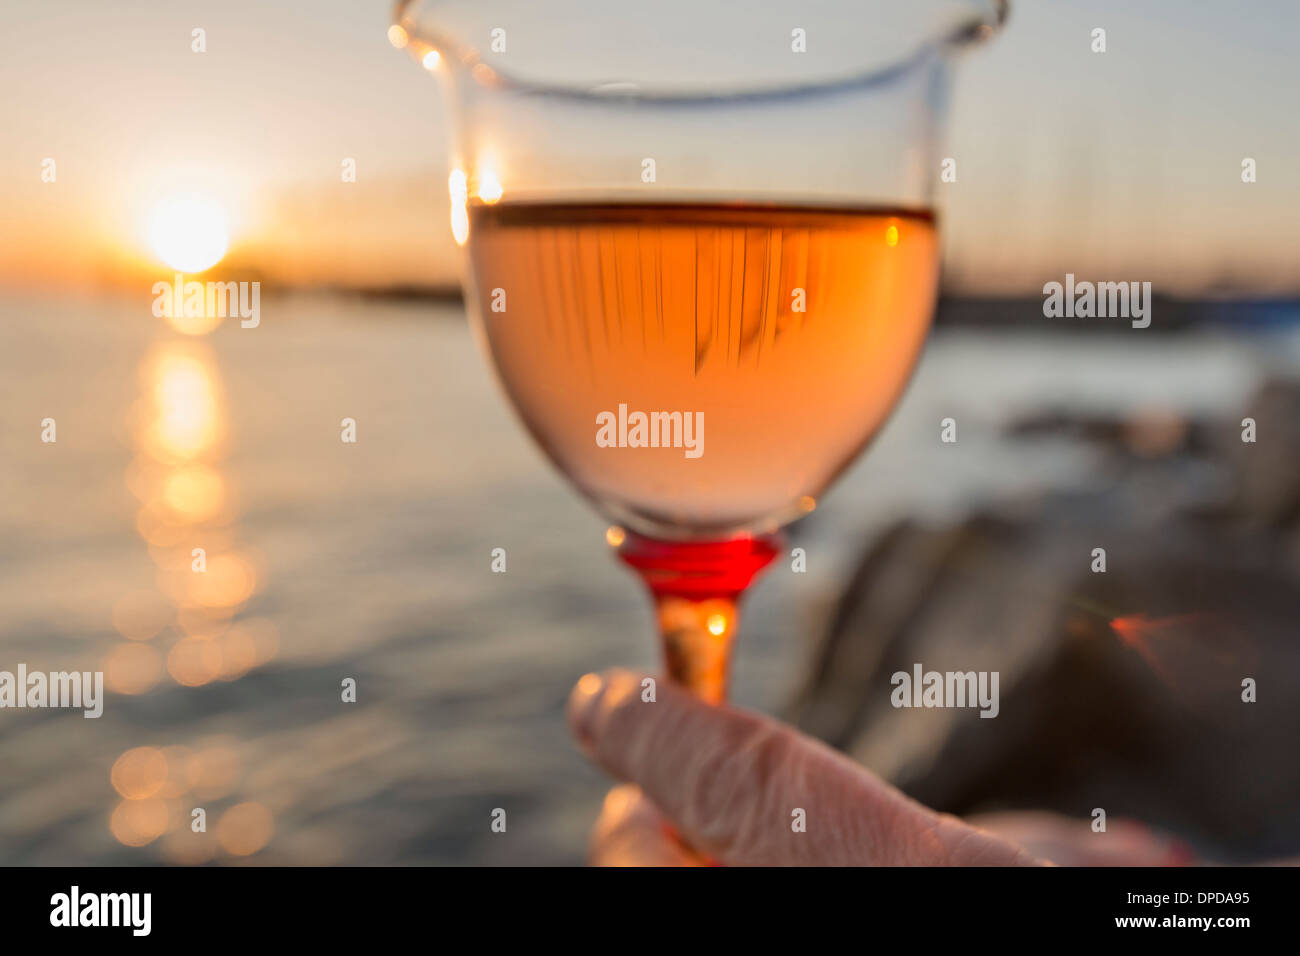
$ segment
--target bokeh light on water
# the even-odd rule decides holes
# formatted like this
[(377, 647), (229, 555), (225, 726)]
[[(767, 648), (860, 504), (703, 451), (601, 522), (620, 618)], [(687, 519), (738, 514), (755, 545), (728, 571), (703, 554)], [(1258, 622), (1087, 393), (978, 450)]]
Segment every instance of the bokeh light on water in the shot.
[[(109, 649), (102, 664), (108, 689), (126, 695), (145, 695), (167, 680), (186, 689), (237, 680), (274, 659), (279, 644), (276, 626), (268, 620), (241, 616), (241, 609), (257, 594), (263, 577), (256, 554), (239, 544), (233, 490), (222, 468), (229, 431), (223, 385), (211, 348), (204, 343), (169, 338), (152, 345), (139, 364), (140, 392), (128, 419), (136, 455), (126, 472), (126, 486), (140, 503), (135, 526), (156, 568), (156, 588), (130, 590), (113, 604), (112, 625), (123, 640)], [(247, 857), (265, 848), (274, 830), (271, 812), (259, 802), (245, 801), (225, 809), (219, 804), (235, 790), (243, 771), (236, 742), (224, 740), (201, 744), (134, 747), (123, 752), (112, 765), (109, 782), (120, 797), (109, 818), (111, 836), (127, 847), (144, 847), (166, 836), (161, 852), (170, 862), (200, 864), (220, 853)], [(193, 831), (193, 809), (202, 804), (216, 833)]]

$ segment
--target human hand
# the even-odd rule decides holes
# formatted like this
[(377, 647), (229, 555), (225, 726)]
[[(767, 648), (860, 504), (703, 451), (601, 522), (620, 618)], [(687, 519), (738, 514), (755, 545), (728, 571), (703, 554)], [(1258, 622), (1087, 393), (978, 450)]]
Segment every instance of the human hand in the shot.
[[(708, 705), (666, 681), (657, 681), (655, 702), (641, 701), (641, 676), (619, 670), (583, 676), (570, 696), (570, 726), (586, 754), (624, 784), (611, 791), (593, 833), (591, 861), (599, 865), (951, 865), (1167, 865), (1191, 862), (1187, 848), (1136, 823), (1112, 821), (1106, 834), (1093, 833), (1087, 823), (1044, 813), (996, 815), (969, 822), (925, 808), (838, 752), (774, 720), (731, 707)], [(797, 810), (803, 810), (807, 829), (798, 833), (792, 825)]]

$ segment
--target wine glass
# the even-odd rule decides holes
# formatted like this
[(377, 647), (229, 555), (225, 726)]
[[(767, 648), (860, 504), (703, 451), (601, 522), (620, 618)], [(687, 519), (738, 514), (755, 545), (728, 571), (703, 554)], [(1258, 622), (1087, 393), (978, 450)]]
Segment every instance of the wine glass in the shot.
[(724, 699), (740, 595), (781, 549), (780, 528), (806, 512), (879, 430), (907, 381), (928, 329), (937, 285), (938, 245), (931, 198), (942, 173), (937, 138), (944, 117), (952, 52), (993, 34), (1007, 13), (1001, 0), (847, 0), (806, 5), (658, 0), (649, 4), (568, 0), (403, 0), (389, 36), (442, 81), (452, 119), (451, 229), (469, 256), (467, 295), (473, 327), (519, 417), (547, 456), (614, 525), (606, 536), (620, 558), (639, 573), (654, 597), (669, 677), (712, 703)]

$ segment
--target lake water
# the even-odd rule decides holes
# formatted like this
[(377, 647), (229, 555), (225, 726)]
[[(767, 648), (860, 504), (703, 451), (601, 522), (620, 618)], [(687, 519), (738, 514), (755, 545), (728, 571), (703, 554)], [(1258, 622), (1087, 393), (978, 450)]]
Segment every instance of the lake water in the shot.
[[(0, 864), (254, 861), (262, 863), (578, 863), (607, 782), (578, 756), (565, 731), (562, 704), (582, 672), (616, 664), (650, 668), (656, 661), (647, 606), (637, 583), (604, 552), (604, 524), (555, 475), (517, 427), (456, 307), (305, 296), (263, 300), (260, 328), (228, 322), (200, 340), (176, 334), (150, 315), (150, 300), (9, 297), (0, 303), (0, 670), (106, 670), (111, 688), (98, 721), (71, 710), (0, 710)], [(733, 696), (744, 705), (776, 713), (797, 681), (823, 610), (874, 529), (905, 514), (939, 522), (1017, 490), (1087, 484), (1093, 464), (1089, 450), (1057, 441), (1006, 442), (998, 428), (1009, 416), (1050, 406), (1116, 411), (1150, 407), (1228, 415), (1268, 370), (1300, 367), (1296, 336), (976, 333), (936, 333), (904, 402), (879, 441), (797, 533), (809, 556), (806, 575), (777, 564), (751, 596), (738, 649)], [(210, 564), (200, 593), (190, 566), (197, 546)], [(939, 420), (958, 419), (958, 444), (939, 443)], [(490, 572), (492, 549), (506, 549), (507, 573)], [(208, 833), (191, 833), (193, 808), (205, 809)], [(356, 443), (339, 440), (343, 418), (356, 420)], [(490, 831), (494, 808), (507, 811), (507, 832)], [(356, 703), (341, 702), (343, 679), (356, 680)], [(55, 419), (57, 442), (41, 442), (43, 419)]]

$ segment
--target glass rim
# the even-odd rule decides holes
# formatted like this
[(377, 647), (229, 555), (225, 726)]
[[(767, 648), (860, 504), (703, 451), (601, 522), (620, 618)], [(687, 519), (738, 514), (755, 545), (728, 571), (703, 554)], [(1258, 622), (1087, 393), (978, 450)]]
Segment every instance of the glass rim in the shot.
[(927, 61), (943, 57), (955, 50), (988, 42), (1002, 30), (1009, 16), (1010, 0), (988, 0), (983, 13), (973, 9), (971, 18), (940, 36), (925, 41), (884, 66), (810, 82), (761, 85), (731, 89), (665, 90), (629, 82), (610, 82), (592, 86), (524, 80), (485, 63), (477, 48), (465, 44), (445, 33), (419, 26), (410, 9), (425, 0), (395, 0), (392, 25), (404, 33), (402, 45), (419, 62), (431, 51), (464, 70), (472, 82), (481, 87), (504, 92), (592, 102), (628, 101), (664, 105), (680, 105), (779, 100), (831, 94), (889, 84)]

